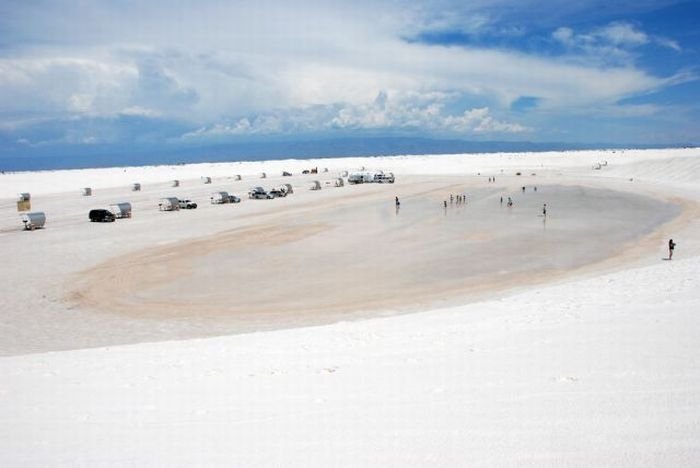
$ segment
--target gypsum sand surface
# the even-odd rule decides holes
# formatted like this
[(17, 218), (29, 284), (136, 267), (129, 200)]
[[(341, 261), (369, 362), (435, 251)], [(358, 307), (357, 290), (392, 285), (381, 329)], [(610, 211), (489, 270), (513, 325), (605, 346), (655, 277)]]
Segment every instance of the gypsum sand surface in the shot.
[[(199, 239), (153, 248), (107, 261), (73, 278), (69, 301), (95, 313), (109, 313), (131, 319), (177, 322), (185, 326), (176, 337), (236, 333), (324, 323), (375, 315), (420, 310), (432, 304), (491, 294), (517, 286), (541, 283), (614, 256), (681, 212), (679, 206), (648, 197), (604, 189), (579, 186), (541, 185), (537, 190), (503, 192), (499, 186), (471, 188), (460, 185), (425, 186), (418, 184), (395, 188), (402, 201), (399, 211), (385, 192), (355, 199), (350, 195), (330, 204), (308, 205), (267, 217), (262, 222)], [(467, 205), (449, 204), (449, 195), (467, 192)], [(541, 216), (542, 204), (548, 203), (548, 217)], [(513, 197), (514, 207), (506, 207), (507, 196)], [(442, 208), (443, 199), (448, 199), (448, 209)]]

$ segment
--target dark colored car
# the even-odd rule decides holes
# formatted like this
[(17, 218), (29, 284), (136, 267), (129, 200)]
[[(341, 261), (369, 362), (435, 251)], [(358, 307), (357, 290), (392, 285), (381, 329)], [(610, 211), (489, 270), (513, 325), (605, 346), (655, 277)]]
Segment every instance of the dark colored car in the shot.
[(89, 212), (89, 218), (91, 222), (113, 222), (116, 220), (116, 216), (110, 211), (105, 209), (94, 209)]

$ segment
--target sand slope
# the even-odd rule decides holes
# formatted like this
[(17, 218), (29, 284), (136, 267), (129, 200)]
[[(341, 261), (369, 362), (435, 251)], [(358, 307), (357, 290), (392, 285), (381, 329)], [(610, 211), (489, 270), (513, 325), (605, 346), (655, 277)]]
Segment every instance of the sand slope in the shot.
[[(428, 309), (415, 313), (214, 338), (0, 357), (0, 464), (7, 466), (222, 465), (255, 466), (695, 466), (700, 456), (700, 366), (695, 358), (700, 340), (700, 220), (695, 202), (700, 198), (700, 157), (695, 150), (628, 153), (593, 152), (576, 155), (502, 155), (487, 167), (505, 187), (516, 192), (523, 179), (506, 173), (513, 168), (537, 171), (538, 185), (579, 186), (630, 194), (629, 202), (639, 196), (682, 207), (685, 214), (645, 235), (643, 245), (624, 255), (624, 262), (587, 268), (547, 286), (523, 287), (477, 302)], [(100, 264), (100, 254), (132, 240), (113, 255), (136, 255), (148, 247), (173, 245), (227, 230), (229, 221), (218, 219), (213, 208), (161, 219), (167, 228), (189, 219), (187, 230), (147, 231), (139, 218), (112, 227), (105, 246), (94, 233), (109, 226), (80, 227), (83, 208), (66, 207), (62, 226), (22, 236), (0, 232), (2, 263), (21, 273), (20, 261), (45, 259), (39, 278), (46, 287), (45, 299), (22, 290), (22, 276), (3, 271), (2, 328), (15, 331), (15, 346), (27, 345), (34, 337), (15, 327), (22, 322), (28, 330), (47, 330), (47, 322), (33, 327), (19, 313), (50, 316), (59, 330), (63, 319), (83, 323), (79, 336), (94, 332), (97, 342), (112, 330), (113, 314), (98, 316), (54, 302), (74, 273)], [(415, 172), (458, 175), (485, 171), (482, 158), (456, 157), (365, 160), (406, 175)], [(276, 206), (241, 205), (241, 214), (252, 220), (279, 216)], [(674, 261), (665, 261), (664, 243), (670, 235), (679, 242)], [(32, 250), (38, 234), (57, 247)], [(344, 191), (322, 194), (327, 203), (341, 203)], [(150, 326), (178, 328), (178, 322), (155, 321)], [(593, 170), (590, 163), (607, 159), (606, 169)], [(307, 194), (288, 201), (301, 209)], [(55, 206), (64, 207), (64, 195), (55, 195)], [(33, 308), (24, 307), (28, 297), (37, 297)], [(94, 251), (75, 247), (91, 241)], [(327, 223), (312, 223), (322, 234)], [(468, 239), (482, 239), (476, 230)], [(11, 218), (6, 210), (0, 221)]]

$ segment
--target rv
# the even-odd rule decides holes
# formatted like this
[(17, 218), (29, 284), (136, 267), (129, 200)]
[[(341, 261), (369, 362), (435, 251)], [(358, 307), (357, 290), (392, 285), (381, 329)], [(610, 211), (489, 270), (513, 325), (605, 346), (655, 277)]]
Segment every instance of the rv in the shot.
[(29, 213), (21, 214), (21, 219), (24, 224), (25, 230), (33, 230), (39, 228), (43, 228), (46, 221), (46, 217), (44, 212), (33, 212)]
[(228, 192), (222, 191), (218, 191), (220, 192), (213, 192), (210, 198), (212, 204), (222, 204), (229, 203), (229, 196)]
[(132, 205), (128, 202), (123, 202), (119, 203), (113, 204), (109, 206), (109, 211), (114, 214), (115, 218), (130, 218), (132, 211)]
[(173, 197), (161, 198), (158, 206), (159, 206), (160, 211), (178, 211), (180, 207), (178, 198)]

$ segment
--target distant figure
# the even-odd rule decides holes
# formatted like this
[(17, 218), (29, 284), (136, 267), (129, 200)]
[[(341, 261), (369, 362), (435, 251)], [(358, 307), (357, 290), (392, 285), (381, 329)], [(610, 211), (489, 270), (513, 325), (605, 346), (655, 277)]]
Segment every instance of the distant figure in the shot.
[(522, 188), (522, 192), (524, 193), (526, 189), (526, 188), (524, 185)]
[(546, 202), (543, 206), (542, 212), (544, 217), (546, 217), (547, 213), (547, 205)]
[(668, 245), (669, 251), (669, 260), (671, 260), (673, 255), (674, 249), (676, 245), (676, 243), (672, 240), (674, 239), (669, 239)]
[(503, 198), (501, 195), (500, 199), (500, 203), (502, 206), (503, 202)]
[(443, 204), (444, 202), (444, 207), (446, 210), (447, 206), (447, 200), (444, 200)]
[(395, 203), (396, 207), (399, 207), (400, 206), (400, 202), (398, 196), (396, 196), (395, 199)]
[(513, 202), (511, 198), (512, 197), (508, 197), (507, 207), (508, 205), (508, 207), (512, 207), (513, 206)]
[(537, 193), (537, 188), (535, 185), (533, 189), (535, 193), (536, 191)]
[(453, 196), (454, 195), (450, 194), (450, 204), (453, 204)]

